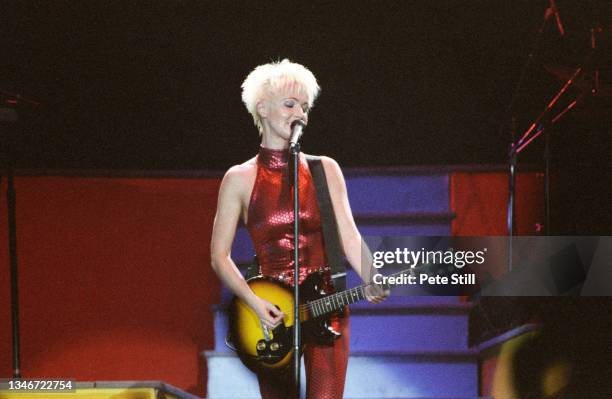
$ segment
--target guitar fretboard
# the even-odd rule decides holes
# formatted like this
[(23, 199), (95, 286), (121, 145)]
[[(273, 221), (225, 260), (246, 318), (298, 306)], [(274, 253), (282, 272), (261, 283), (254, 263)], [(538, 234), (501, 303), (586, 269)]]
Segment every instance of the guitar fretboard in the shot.
[[(309, 302), (305, 305), (307, 309), (313, 317), (317, 317), (342, 309), (342, 307), (358, 301), (366, 299), (364, 289), (372, 283), (362, 285), (337, 293)], [(410, 268), (391, 274), (388, 277), (401, 275), (407, 273), (413, 274), (417, 270), (422, 270), (430, 264), (426, 264), (415, 268)]]
[(364, 286), (362, 285), (348, 290), (333, 294), (317, 300), (312, 301), (307, 304), (307, 307), (313, 317), (316, 317), (339, 310), (343, 307), (352, 303), (365, 299)]

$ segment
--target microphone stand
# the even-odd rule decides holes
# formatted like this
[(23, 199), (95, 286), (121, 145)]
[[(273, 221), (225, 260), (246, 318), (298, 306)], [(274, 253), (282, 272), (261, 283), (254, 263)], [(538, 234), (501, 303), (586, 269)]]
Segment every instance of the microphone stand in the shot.
[(294, 217), (294, 227), (293, 231), (294, 235), (294, 306), (293, 313), (294, 317), (293, 334), (293, 345), (294, 349), (293, 364), (295, 391), (296, 398), (300, 398), (301, 391), (300, 380), (301, 372), (300, 374), (301, 360), (300, 356), (301, 340), (301, 329), (299, 293), (299, 201), (299, 164), (300, 144), (298, 142), (290, 144), (290, 152), (293, 158), (293, 191), (294, 207), (293, 211)]
[[(513, 241), (515, 217), (515, 191), (516, 177), (517, 155), (513, 150), (516, 130), (516, 116), (511, 116), (512, 126), (512, 139), (509, 148), (509, 195), (507, 215), (508, 247), (508, 271), (511, 271), (513, 263), (512, 256)], [(542, 38), (544, 30), (550, 17), (555, 13), (552, 7), (548, 7), (545, 11), (544, 17), (535, 37), (532, 48), (522, 69), (519, 80), (510, 103), (505, 111), (506, 115), (511, 114), (518, 97), (523, 86), (527, 71), (533, 60), (534, 56)], [(503, 127), (503, 123), (498, 132), (501, 134)]]
[(508, 225), (509, 239), (508, 271), (512, 271), (512, 236), (514, 228), (513, 211), (515, 200), (515, 168), (518, 155), (534, 140), (544, 133), (545, 137), (545, 147), (544, 151), (545, 169), (544, 183), (545, 221), (545, 234), (549, 235), (550, 215), (550, 167), (549, 163), (550, 159), (550, 128), (578, 104), (581, 102), (589, 91), (585, 90), (560, 112), (554, 118), (550, 118), (550, 112), (562, 96), (567, 90), (584, 71), (591, 59), (596, 49), (592, 48), (581, 66), (575, 70), (573, 74), (566, 82), (549, 103), (543, 111), (530, 126), (518, 141), (511, 143), (509, 152), (510, 178), (509, 209)]
[(14, 167), (13, 148), (16, 138), (16, 132), (18, 125), (18, 114), (15, 108), (21, 105), (36, 108), (41, 104), (31, 99), (0, 89), (0, 97), (4, 97), (0, 103), (0, 137), (7, 144), (3, 155), (1, 150), (0, 154), (5, 156), (6, 165), (0, 165), (6, 167), (7, 185), (6, 197), (7, 201), (7, 219), (9, 246), (10, 279), (11, 293), (11, 314), (12, 336), (12, 356), (13, 378), (21, 378), (20, 361), (20, 339), (19, 306), (18, 274), (16, 220), (16, 193), (14, 183)]
[(15, 134), (13, 134), (18, 118), (18, 114), (14, 109), (1, 107), (0, 110), (0, 137), (3, 137), (6, 147), (4, 155), (7, 180), (6, 198), (7, 200), (7, 219), (9, 246), (10, 285), (11, 287), (11, 314), (12, 336), (12, 358), (13, 378), (21, 378), (20, 363), (20, 343), (19, 308), (18, 274), (17, 251), (16, 226), (16, 197), (14, 183), (14, 171), (12, 149)]
[[(508, 241), (508, 252), (507, 256), (508, 268), (508, 272), (512, 271), (513, 260), (512, 255), (514, 228), (515, 200), (516, 169), (517, 163), (517, 153), (512, 151), (513, 142), (509, 147), (509, 195), (507, 217)], [(514, 142), (515, 128), (515, 118), (513, 118), (512, 137)]]

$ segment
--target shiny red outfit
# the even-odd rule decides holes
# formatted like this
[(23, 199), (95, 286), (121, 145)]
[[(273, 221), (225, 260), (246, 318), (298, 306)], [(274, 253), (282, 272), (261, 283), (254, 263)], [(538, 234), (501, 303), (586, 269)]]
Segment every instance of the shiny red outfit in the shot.
[[(289, 154), (287, 150), (273, 150), (261, 147), (257, 159), (257, 173), (248, 209), (247, 228), (251, 236), (260, 265), (262, 274), (276, 278), (292, 285), (294, 281), (293, 240), (293, 187), (289, 164)], [(349, 343), (349, 328), (348, 317), (339, 317), (334, 325), (343, 335), (331, 345), (324, 345), (306, 342), (304, 349), (304, 356), (307, 384), (307, 399), (342, 399), (348, 359)], [(329, 273), (315, 188), (307, 163), (303, 157), (300, 159), (299, 182), (300, 220), (300, 234), (298, 238), (300, 258), (299, 284), (311, 273), (320, 270)], [(263, 399), (285, 399), (294, 397), (290, 372), (286, 376), (278, 377), (258, 376), (261, 395)]]

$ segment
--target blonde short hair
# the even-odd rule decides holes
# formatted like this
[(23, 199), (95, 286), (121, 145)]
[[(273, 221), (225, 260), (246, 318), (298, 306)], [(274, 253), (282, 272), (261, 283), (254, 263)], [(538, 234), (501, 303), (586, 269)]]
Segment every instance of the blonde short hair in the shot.
[(314, 102), (320, 90), (319, 86), (314, 75), (307, 68), (300, 64), (294, 63), (284, 58), (282, 61), (265, 64), (258, 66), (252, 71), (251, 71), (242, 84), (242, 100), (248, 111), (252, 116), (255, 124), (260, 132), (262, 131), (262, 126), (260, 118), (257, 112), (257, 103), (263, 99), (270, 91), (277, 92), (282, 89), (291, 85), (297, 84), (299, 92), (305, 92), (308, 99), (309, 108), (312, 108)]

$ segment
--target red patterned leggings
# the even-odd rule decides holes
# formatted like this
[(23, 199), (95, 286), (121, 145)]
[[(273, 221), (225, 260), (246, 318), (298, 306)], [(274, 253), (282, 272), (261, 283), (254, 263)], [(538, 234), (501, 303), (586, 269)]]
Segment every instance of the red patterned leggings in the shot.
[[(349, 320), (347, 311), (344, 316), (334, 320), (334, 325), (343, 335), (331, 345), (321, 345), (306, 343), (304, 349), (304, 356), (306, 379), (306, 399), (342, 399), (343, 395), (349, 351)], [(295, 397), (291, 372), (281, 377), (269, 377), (258, 375), (259, 386), (262, 399), (291, 399)]]

